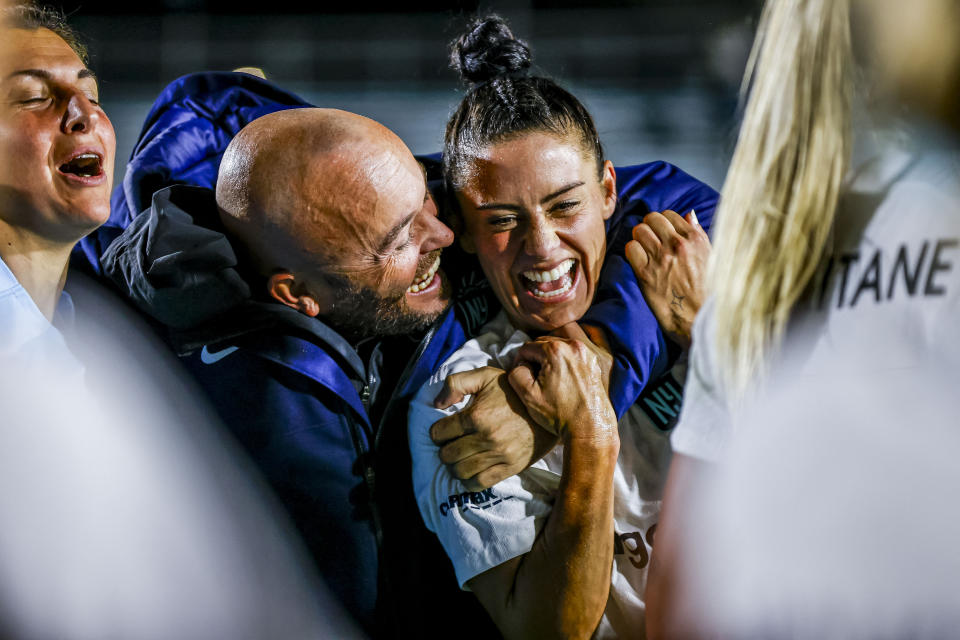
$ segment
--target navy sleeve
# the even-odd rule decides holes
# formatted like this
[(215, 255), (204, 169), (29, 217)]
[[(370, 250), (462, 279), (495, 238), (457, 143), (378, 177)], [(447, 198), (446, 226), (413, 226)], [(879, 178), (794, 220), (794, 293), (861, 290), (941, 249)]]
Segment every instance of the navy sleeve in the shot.
[(603, 329), (615, 355), (610, 390), (612, 404), (620, 418), (634, 402), (648, 382), (665, 373), (670, 363), (666, 340), (652, 312), (643, 297), (631, 267), (625, 257), (625, 246), (632, 236), (632, 229), (649, 212), (669, 209), (683, 215), (694, 209), (701, 224), (708, 233), (718, 198), (718, 192), (668, 163), (660, 161), (616, 169), (618, 184), (618, 207), (608, 224), (607, 253), (594, 302), (581, 322)]

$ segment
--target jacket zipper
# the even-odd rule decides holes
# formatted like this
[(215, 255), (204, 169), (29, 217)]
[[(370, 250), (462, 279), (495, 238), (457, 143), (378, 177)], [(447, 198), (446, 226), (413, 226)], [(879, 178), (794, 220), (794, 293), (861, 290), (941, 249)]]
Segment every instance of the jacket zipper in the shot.
[[(373, 442), (374, 461), (379, 450), (381, 435), (384, 430), (386, 421), (395, 403), (399, 390), (403, 388), (412, 371), (434, 336), (439, 327), (445, 319), (446, 314), (442, 314), (440, 318), (433, 324), (422, 339), (416, 350), (409, 360), (386, 405), (377, 426)], [(371, 511), (375, 524), (378, 550), (382, 552), (382, 543), (383, 537), (382, 526), (376, 497), (372, 492), (375, 482), (375, 471), (371, 465), (365, 464), (365, 474), (371, 494)], [(383, 578), (380, 584), (389, 592), (387, 596), (389, 602), (395, 602), (393, 595), (393, 583), (388, 564), (382, 555), (379, 563), (379, 569)], [(395, 612), (391, 609), (388, 614), (393, 617)], [(364, 389), (370, 394), (366, 384)]]

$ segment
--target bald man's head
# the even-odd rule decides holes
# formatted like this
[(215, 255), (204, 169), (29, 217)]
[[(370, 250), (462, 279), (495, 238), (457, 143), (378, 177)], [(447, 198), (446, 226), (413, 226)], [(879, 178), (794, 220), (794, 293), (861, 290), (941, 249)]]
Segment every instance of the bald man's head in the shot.
[[(329, 217), (344, 218), (344, 210), (368, 204), (372, 186), (378, 179), (376, 167), (392, 158), (413, 166), (415, 161), (399, 138), (380, 124), (356, 114), (330, 109), (293, 109), (266, 115), (252, 122), (237, 135), (227, 148), (220, 167), (216, 196), (224, 223), (234, 236), (246, 244), (257, 260), (269, 268), (298, 266), (283, 263), (291, 258), (290, 252), (328, 257), (332, 237), (326, 224)], [(356, 218), (367, 217), (361, 212)]]
[[(434, 288), (420, 289), (424, 277), (434, 278), (440, 248), (450, 244), (453, 234), (436, 219), (436, 209), (427, 190), (423, 171), (403, 142), (390, 130), (362, 116), (332, 109), (291, 109), (264, 116), (247, 125), (228, 146), (221, 163), (215, 196), (223, 221), (234, 240), (240, 242), (261, 273), (269, 277), (272, 297), (309, 315), (322, 315), (334, 325), (355, 318), (357, 311), (347, 303), (363, 294), (365, 307), (376, 307), (379, 320), (391, 315), (391, 323), (406, 331), (409, 325), (396, 319), (435, 317), (446, 306), (448, 297), (438, 274)], [(284, 274), (288, 286), (295, 280), (300, 288), (276, 291), (277, 274)], [(379, 332), (400, 332), (380, 326)]]

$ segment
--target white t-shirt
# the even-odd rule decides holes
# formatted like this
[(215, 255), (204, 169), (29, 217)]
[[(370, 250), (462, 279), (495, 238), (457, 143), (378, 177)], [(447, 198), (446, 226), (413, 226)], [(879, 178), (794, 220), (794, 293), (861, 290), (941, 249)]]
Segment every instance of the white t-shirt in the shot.
[[(70, 371), (78, 377), (83, 374), (83, 367), (69, 349), (62, 334), (45, 316), (5, 263), (0, 258), (0, 369), (20, 375), (30, 372), (42, 375), (49, 367), (63, 375)], [(72, 324), (73, 309), (72, 300), (66, 292), (62, 292), (54, 320), (61, 326)]]
[[(438, 536), (452, 562), (461, 588), (474, 576), (529, 551), (552, 508), (562, 473), (563, 450), (561, 445), (525, 471), (479, 493), (468, 492), (438, 459), (438, 451), (428, 435), (434, 421), (465, 408), (468, 398), (444, 411), (433, 408), (433, 402), (448, 375), (489, 365), (509, 370), (513, 364), (517, 348), (531, 339), (523, 332), (514, 329), (502, 312), (475, 337), (458, 350), (423, 387), (410, 405), (409, 436), (413, 466), (414, 490), (424, 522)], [(644, 604), (642, 600), (653, 537), (659, 514), (663, 484), (671, 455), (667, 431), (661, 428), (667, 415), (679, 409), (683, 365), (677, 365), (674, 370), (651, 384), (639, 402), (630, 408), (619, 423), (621, 446), (614, 478), (614, 512), (615, 546), (610, 596), (595, 637), (644, 637)], [(650, 417), (641, 407), (650, 409)]]
[[(888, 148), (855, 171), (838, 207), (832, 245), (806, 296), (794, 310), (776, 369), (789, 372), (799, 385), (826, 376), (840, 380), (907, 370), (923, 371), (931, 355), (960, 354), (957, 320), (960, 316), (960, 159), (954, 152), (925, 153), (919, 156)], [(696, 319), (683, 410), (671, 440), (675, 452), (714, 462), (724, 453), (733, 430), (728, 397), (715, 363), (713, 305), (709, 299)]]

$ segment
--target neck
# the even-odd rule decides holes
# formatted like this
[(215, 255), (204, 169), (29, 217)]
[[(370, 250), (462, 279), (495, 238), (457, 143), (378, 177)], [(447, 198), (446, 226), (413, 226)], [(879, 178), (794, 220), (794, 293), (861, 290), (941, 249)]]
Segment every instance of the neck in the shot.
[(10, 226), (0, 221), (0, 257), (33, 300), (39, 309), (48, 320), (52, 319), (65, 282), (70, 253), (75, 243), (52, 242), (21, 228)]

